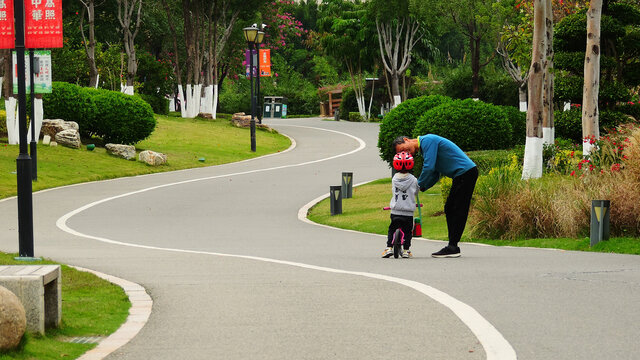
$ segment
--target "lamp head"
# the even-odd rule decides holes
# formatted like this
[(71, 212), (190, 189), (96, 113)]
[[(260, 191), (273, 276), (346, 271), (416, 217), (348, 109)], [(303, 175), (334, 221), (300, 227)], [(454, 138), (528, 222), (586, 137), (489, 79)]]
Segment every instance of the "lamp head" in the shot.
[(258, 33), (258, 29), (256, 25), (255, 24), (252, 26), (243, 28), (243, 30), (244, 36), (246, 41), (250, 43), (255, 43)]

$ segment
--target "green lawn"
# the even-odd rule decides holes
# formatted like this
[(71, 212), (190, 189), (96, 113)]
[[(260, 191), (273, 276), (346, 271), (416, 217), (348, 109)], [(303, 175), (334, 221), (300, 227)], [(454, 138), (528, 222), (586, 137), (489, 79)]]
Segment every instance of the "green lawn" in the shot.
[[(122, 288), (89, 273), (79, 271), (62, 264), (62, 325), (56, 329), (47, 329), (44, 336), (35, 335), (27, 333), (18, 349), (8, 352), (0, 352), (0, 360), (17, 359), (36, 359), (40, 360), (51, 359), (75, 359), (96, 345), (90, 344), (79, 344), (67, 342), (70, 338), (89, 336), (107, 336), (117, 330), (127, 317), (130, 303)], [(15, 254), (0, 253), (0, 265), (22, 265), (55, 264), (55, 262), (45, 260), (28, 262), (14, 260)]]
[[(353, 188), (353, 198), (343, 200), (343, 214), (330, 216), (329, 200), (325, 199), (309, 210), (308, 218), (315, 222), (344, 229), (348, 229), (378, 234), (387, 234), (389, 222), (389, 212), (381, 210), (383, 206), (388, 206), (391, 196), (391, 178), (386, 178)], [(484, 243), (499, 246), (508, 246), (550, 248), (570, 250), (606, 252), (640, 255), (640, 239), (627, 237), (619, 238), (612, 238), (608, 241), (602, 242), (591, 248), (589, 238), (572, 239), (568, 238), (525, 239), (507, 240), (477, 239), (469, 237), (468, 225), (461, 241)], [(447, 240), (446, 220), (443, 211), (443, 201), (440, 195), (440, 189), (437, 185), (424, 193), (420, 193), (420, 199), (424, 206), (422, 210), (422, 229), (424, 238), (439, 240)], [(419, 215), (416, 210), (415, 216)]]
[[(109, 155), (103, 147), (98, 147), (93, 151), (87, 151), (85, 146), (78, 150), (59, 146), (53, 147), (38, 144), (38, 180), (33, 183), (33, 191), (77, 183), (198, 167), (215, 165), (237, 161), (285, 150), (290, 146), (290, 140), (282, 135), (261, 130), (256, 131), (256, 153), (250, 152), (250, 129), (238, 128), (230, 124), (228, 118), (210, 120), (201, 118), (185, 119), (178, 117), (156, 115), (157, 127), (149, 138), (135, 145), (138, 151), (151, 150), (167, 154), (169, 163), (165, 166), (153, 167), (138, 161), (129, 161)], [(15, 161), (19, 153), (19, 146), (6, 144), (6, 138), (0, 140), (0, 198), (17, 195), (16, 165)], [(200, 162), (199, 158), (204, 158), (205, 162)]]

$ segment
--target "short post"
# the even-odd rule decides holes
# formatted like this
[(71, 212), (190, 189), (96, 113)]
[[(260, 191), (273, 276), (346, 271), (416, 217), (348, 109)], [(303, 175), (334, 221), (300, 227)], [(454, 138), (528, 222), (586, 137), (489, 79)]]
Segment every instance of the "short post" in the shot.
[(334, 111), (334, 119), (335, 121), (339, 121), (340, 119), (339, 114), (339, 110), (337, 109), (335, 110)]
[(608, 240), (610, 232), (610, 200), (592, 200), (591, 209), (590, 238), (590, 246), (592, 247), (598, 243), (598, 242)]
[(342, 214), (342, 186), (330, 186), (330, 207), (331, 215), (334, 216), (332, 215)]
[(353, 173), (351, 172), (342, 172), (342, 192), (343, 198), (352, 198), (352, 187)]

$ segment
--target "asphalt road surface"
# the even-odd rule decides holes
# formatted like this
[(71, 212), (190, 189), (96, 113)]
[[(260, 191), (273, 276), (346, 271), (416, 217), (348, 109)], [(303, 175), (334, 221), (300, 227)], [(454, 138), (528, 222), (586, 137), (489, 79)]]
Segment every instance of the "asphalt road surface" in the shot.
[[(355, 184), (390, 176), (390, 170), (377, 154), (378, 124), (325, 121), (317, 119), (279, 119), (264, 122), (293, 139), (293, 147), (281, 153), (233, 164), (69, 186), (33, 194), (35, 255), (113, 275), (143, 285), (153, 299), (153, 310), (148, 322), (130, 342), (109, 355), (107, 359), (425, 359), (640, 359), (640, 256), (461, 244), (461, 259), (431, 259), (430, 253), (443, 247), (442, 241), (414, 240), (413, 259), (380, 259), (385, 237), (328, 228), (300, 220), (313, 200), (328, 195), (330, 185), (339, 185), (342, 171), (353, 171)], [(18, 252), (16, 198), (0, 201), (0, 251)]]

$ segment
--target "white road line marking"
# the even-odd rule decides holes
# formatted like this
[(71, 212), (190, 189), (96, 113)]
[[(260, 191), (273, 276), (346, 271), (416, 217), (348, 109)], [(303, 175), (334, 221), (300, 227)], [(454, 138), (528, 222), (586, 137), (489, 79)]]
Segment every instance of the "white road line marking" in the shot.
[(355, 275), (397, 283), (414, 289), (440, 303), (450, 309), (474, 334), (480, 342), (485, 350), (488, 360), (508, 360), (517, 359), (515, 351), (498, 330), (478, 313), (475, 309), (443, 292), (427, 285), (410, 280), (398, 278), (380, 274), (350, 271), (288, 261), (252, 256), (229, 254), (161, 247), (127, 243), (81, 233), (68, 227), (66, 223), (72, 216), (97, 205), (116, 199), (157, 189), (166, 187), (200, 181), (288, 168), (302, 166), (329, 160), (349, 155), (366, 148), (366, 143), (361, 139), (349, 134), (334, 130), (306, 126), (290, 125), (282, 125), (333, 132), (353, 138), (360, 144), (358, 148), (349, 152), (326, 158), (301, 163), (215, 176), (187, 180), (143, 189), (107, 198), (93, 202), (68, 213), (59, 218), (56, 223), (57, 227), (66, 232), (73, 235), (111, 244), (153, 250), (168, 251), (172, 252), (218, 256), (222, 257), (239, 258), (292, 266), (308, 269), (333, 273)]

